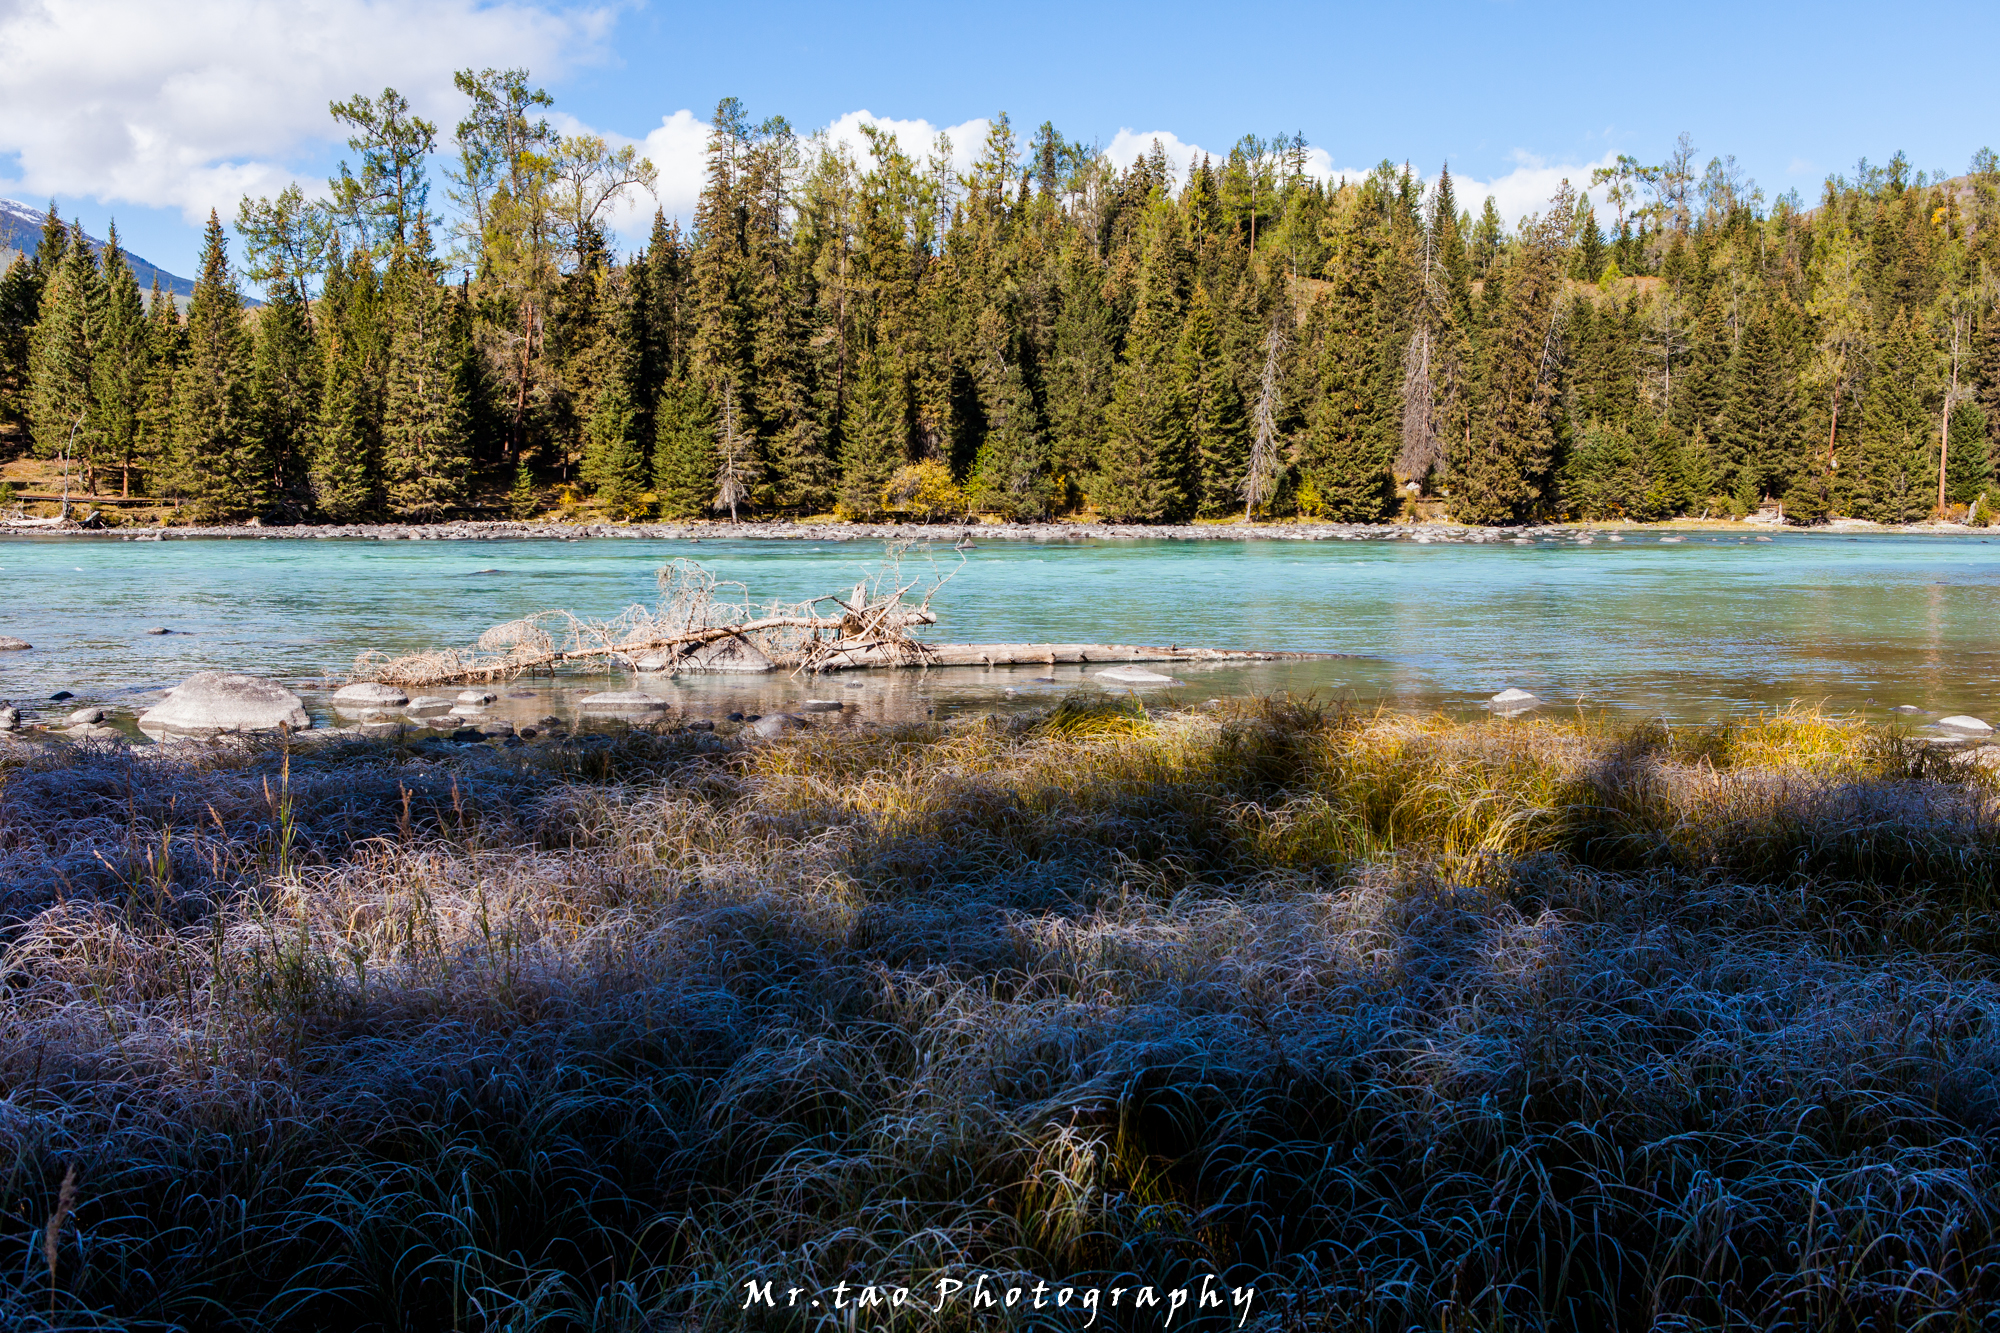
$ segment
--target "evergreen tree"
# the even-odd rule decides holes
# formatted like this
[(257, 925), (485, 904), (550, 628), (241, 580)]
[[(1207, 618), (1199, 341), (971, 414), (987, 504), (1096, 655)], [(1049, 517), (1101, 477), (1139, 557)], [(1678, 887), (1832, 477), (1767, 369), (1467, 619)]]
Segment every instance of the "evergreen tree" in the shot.
[(631, 518), (645, 510), (646, 459), (639, 435), (641, 421), (623, 376), (613, 375), (603, 387), (588, 424), (582, 471), (583, 480), (615, 516)]
[(271, 468), (273, 506), (292, 517), (302, 517), (312, 509), (311, 458), (320, 415), (321, 362), (315, 348), (307, 305), (288, 283), (276, 289), (258, 315), (255, 329), (252, 397), (260, 440)]
[(1722, 467), (1721, 486), (1752, 508), (1761, 496), (1780, 492), (1796, 450), (1795, 377), (1784, 363), (1770, 312), (1762, 307), (1751, 315), (1727, 374), (1727, 398), (1721, 414)]
[(842, 473), (838, 501), (842, 512), (854, 518), (873, 514), (882, 509), (882, 491), (896, 471), (909, 461), (910, 409), (908, 385), (900, 368), (876, 352), (864, 358), (849, 413), (842, 459)]
[(1046, 513), (1048, 499), (1047, 446), (1020, 364), (1006, 355), (1004, 323), (997, 312), (989, 308), (979, 316), (980, 336), (987, 350), (977, 369), (978, 395), (986, 429), (968, 479), (969, 502), (973, 508), (997, 512), (1016, 520), (1040, 518)]
[(654, 483), (662, 516), (683, 520), (707, 515), (714, 495), (718, 464), (714, 406), (701, 381), (690, 377), (672, 381), (662, 393), (655, 415)]
[(464, 336), (461, 305), (451, 290), (437, 283), (429, 263), (421, 257), (428, 247), (420, 224), (418, 245), (392, 275), (391, 342), (382, 435), (383, 492), (389, 511), (399, 518), (432, 521), (464, 503), (470, 458), (463, 362), (457, 345)]
[(1551, 412), (1556, 368), (1551, 363), (1550, 331), (1560, 287), (1572, 202), (1566, 186), (1542, 217), (1527, 227), (1505, 269), (1494, 327), (1485, 350), (1480, 388), (1481, 408), (1473, 439), (1453, 462), (1453, 512), (1467, 523), (1502, 524), (1517, 522), (1536, 511), (1544, 495), (1556, 440)]
[(132, 471), (139, 460), (140, 428), (150, 356), (145, 308), (132, 271), (119, 245), (115, 224), (110, 227), (103, 259), (103, 307), (92, 349), (92, 411), (95, 455), (106, 470), (117, 469), (120, 495), (131, 495)]
[(88, 479), (95, 432), (92, 420), (92, 354), (103, 305), (101, 273), (79, 226), (74, 225), (56, 263), (48, 272), (29, 346), (29, 425), (36, 454), (41, 457), (82, 460)]
[(1907, 308), (1898, 308), (1875, 354), (1863, 398), (1857, 502), (1864, 516), (1886, 524), (1916, 521), (1930, 511), (1935, 500), (1929, 488), (1936, 471), (1932, 416), (1926, 401), (1935, 362), (1925, 329)]
[(1382, 364), (1375, 353), (1374, 302), (1369, 287), (1370, 269), (1361, 239), (1350, 226), (1340, 241), (1329, 271), (1333, 285), (1322, 299), (1320, 343), (1315, 374), (1317, 397), (1306, 438), (1301, 443), (1298, 460), (1302, 483), (1309, 483), (1324, 516), (1341, 522), (1374, 522), (1381, 519), (1394, 494), (1390, 452), (1385, 446), (1378, 386)]
[(1950, 419), (1951, 449), (1946, 461), (1946, 491), (1948, 502), (1970, 506), (1980, 495), (1991, 491), (1994, 473), (1991, 458), (1986, 447), (1989, 429), (1985, 411), (1977, 402), (1963, 401), (1954, 406)]
[(146, 478), (143, 488), (154, 497), (181, 493), (180, 478), (174, 467), (174, 392), (185, 351), (184, 332), (175, 302), (162, 289), (156, 272), (148, 300), (146, 373), (142, 384), (135, 453)]
[(314, 506), (323, 517), (336, 522), (359, 522), (378, 507), (381, 470), (383, 389), (382, 296), (373, 267), (359, 251), (330, 271), (318, 321), (321, 364), (319, 413), (309, 472)]
[(241, 297), (227, 261), (225, 236), (218, 216), (212, 211), (206, 231), (201, 274), (196, 284), (187, 321), (187, 354), (179, 372), (175, 395), (174, 452), (184, 495), (196, 520), (225, 520), (252, 516), (262, 511), (269, 497), (268, 467), (249, 400), (251, 365)]
[(1249, 434), (1242, 396), (1217, 334), (1206, 289), (1197, 284), (1177, 350), (1178, 388), (1189, 409), (1196, 464), (1194, 510), (1213, 517), (1232, 512), (1240, 499), (1249, 456)]

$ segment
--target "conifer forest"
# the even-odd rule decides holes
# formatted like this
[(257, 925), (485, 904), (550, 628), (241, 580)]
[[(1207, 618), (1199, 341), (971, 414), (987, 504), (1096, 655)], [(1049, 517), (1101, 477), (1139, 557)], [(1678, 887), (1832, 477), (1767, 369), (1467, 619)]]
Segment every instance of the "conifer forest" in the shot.
[(660, 214), (637, 254), (613, 253), (609, 218), (647, 199), (655, 169), (632, 149), (554, 130), (525, 70), (463, 71), (464, 119), (447, 134), (392, 90), (333, 105), (352, 150), (323, 195), (245, 199), (230, 231), (211, 215), (196, 293), (187, 308), (142, 292), (113, 240), (100, 254), (57, 218), (0, 280), (0, 452), (71, 459), (87, 492), (168, 498), (185, 521), (348, 522), (535, 515), (559, 502), (591, 504), (616, 517), (1097, 517), (1130, 523), (1276, 516), (1382, 522), (1429, 502), (1463, 523), (1739, 515), (1776, 502), (1790, 521), (1985, 516), (2000, 424), (2000, 159), (1983, 150), (1960, 176), (1916, 171), (1901, 157), (1828, 179), (1821, 197), (1767, 199), (1730, 156), (1705, 161), (1685, 135), (1655, 164), (1623, 156), (1510, 227), (1492, 201), (1458, 197), (1450, 173), (1385, 162), (1363, 179), (1311, 176), (1302, 136), (1245, 137), (1224, 157), (1177, 170), (1158, 148), (1123, 169), (1047, 124), (1025, 136), (1002, 114), (963, 173), (942, 140), (922, 155), (871, 129), (866, 157), (725, 100), (715, 110), (702, 192), (689, 230)]

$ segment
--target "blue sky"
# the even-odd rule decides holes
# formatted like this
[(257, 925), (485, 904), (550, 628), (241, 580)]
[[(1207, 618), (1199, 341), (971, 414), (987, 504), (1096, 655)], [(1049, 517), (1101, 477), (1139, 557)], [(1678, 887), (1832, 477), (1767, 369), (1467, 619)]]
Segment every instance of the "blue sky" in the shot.
[[(1961, 172), (1975, 148), (2000, 142), (2000, 97), (1988, 68), (2000, 43), (2000, 5), (1614, 6), (1508, 3), (1086, 6), (1036, 3), (1007, 6), (638, 3), (587, 5), (428, 0), (0, 0), (0, 193), (81, 216), (96, 234), (116, 215), (129, 248), (176, 272), (192, 273), (204, 212), (295, 179), (320, 182), (339, 154), (325, 102), (392, 83), (448, 127), (458, 108), (449, 75), (458, 65), (527, 64), (555, 96), (565, 124), (643, 143), (662, 168), (661, 200), (674, 212), (690, 201), (703, 125), (719, 96), (740, 96), (751, 112), (850, 138), (859, 112), (901, 123), (920, 139), (950, 127), (963, 157), (1000, 109), (1025, 131), (1042, 121), (1127, 158), (1159, 133), (1173, 149), (1223, 151), (1244, 132), (1304, 131), (1323, 170), (1362, 170), (1386, 156), (1432, 174), (1443, 160), (1476, 191), (1491, 187), (1510, 216), (1531, 210), (1559, 178), (1622, 151), (1656, 162), (1686, 129), (1702, 158), (1729, 152), (1772, 195), (1794, 187), (1810, 199), (1826, 174), (1903, 150), (1920, 169)], [(625, 217), (634, 230), (651, 200)]]

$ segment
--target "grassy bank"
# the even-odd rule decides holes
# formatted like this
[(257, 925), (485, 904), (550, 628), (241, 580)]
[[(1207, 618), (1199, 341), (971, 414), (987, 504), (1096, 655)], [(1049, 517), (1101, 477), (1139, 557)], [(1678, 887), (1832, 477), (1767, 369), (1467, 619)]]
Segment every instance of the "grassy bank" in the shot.
[[(2000, 1314), (2000, 1010), (1994, 909), (2000, 806), (1988, 775), (1885, 732), (1804, 713), (1708, 731), (1341, 714), (1296, 701), (1156, 715), (1076, 701), (1035, 720), (813, 734), (748, 749), (702, 733), (580, 739), (540, 749), (149, 752), (10, 750), (0, 765), (0, 1214), (6, 1218), (0, 1321), (10, 1327), (697, 1329), (846, 1326), (824, 1312), (744, 1312), (745, 1284), (902, 1283), (921, 1292), (887, 1327), (1081, 1327), (1076, 1311), (928, 1312), (937, 1277), (1019, 1274), (1080, 1287), (1222, 1281), (1258, 1289), (1249, 1325), (1276, 1328), (1982, 1328)], [(1101, 1316), (1097, 1328), (1160, 1327), (1153, 1312)]]

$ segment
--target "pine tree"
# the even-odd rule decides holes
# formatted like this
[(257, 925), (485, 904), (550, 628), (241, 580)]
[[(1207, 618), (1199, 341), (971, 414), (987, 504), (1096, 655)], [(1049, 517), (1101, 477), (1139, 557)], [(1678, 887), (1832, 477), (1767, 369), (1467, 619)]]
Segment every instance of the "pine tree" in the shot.
[(1962, 401), (1954, 406), (1950, 420), (1952, 447), (1946, 461), (1946, 490), (1948, 502), (1969, 506), (1982, 494), (1991, 490), (1994, 474), (1991, 459), (1987, 451), (1988, 423), (1985, 410), (1976, 402)]
[(910, 460), (911, 411), (908, 385), (900, 366), (890, 362), (878, 351), (865, 355), (850, 407), (841, 462), (842, 476), (838, 500), (841, 512), (855, 518), (880, 511), (883, 489), (896, 471)]
[(187, 352), (176, 386), (174, 445), (177, 469), (194, 517), (205, 521), (253, 516), (263, 509), (269, 497), (268, 469), (249, 400), (251, 366), (241, 298), (227, 260), (225, 236), (218, 216), (212, 211), (206, 231), (201, 275), (192, 298), (187, 324)]
[(470, 463), (465, 386), (458, 344), (464, 336), (461, 305), (450, 289), (440, 285), (422, 255), (428, 248), (422, 225), (418, 225), (419, 248), (391, 274), (391, 342), (382, 434), (382, 466), (385, 499), (390, 512), (401, 519), (433, 520), (464, 504)]
[(978, 336), (985, 350), (975, 370), (980, 408), (986, 427), (966, 484), (971, 507), (1000, 513), (1014, 520), (1042, 518), (1048, 506), (1047, 445), (1019, 360), (1007, 355), (1005, 324), (998, 312), (989, 307), (978, 318)]
[(643, 513), (645, 506), (646, 457), (640, 439), (640, 419), (623, 376), (614, 375), (603, 385), (586, 429), (586, 444), (581, 475), (586, 484), (615, 516), (629, 518)]
[(704, 517), (710, 510), (718, 466), (714, 403), (699, 379), (688, 377), (671, 382), (662, 393), (655, 415), (654, 485), (662, 516), (681, 519)]
[(1722, 485), (1752, 507), (1760, 496), (1778, 492), (1796, 450), (1795, 377), (1784, 363), (1770, 311), (1759, 307), (1752, 315), (1727, 373), (1727, 396), (1721, 415)]
[(1473, 438), (1453, 461), (1453, 513), (1464, 523), (1507, 524), (1534, 514), (1544, 496), (1556, 442), (1551, 410), (1555, 380), (1551, 341), (1572, 203), (1566, 186), (1539, 220), (1527, 227), (1505, 270), (1494, 325), (1485, 348), (1479, 389), (1482, 400)]
[(1907, 309), (1899, 307), (1875, 352), (1863, 398), (1857, 503), (1865, 509), (1864, 516), (1885, 523), (1907, 523), (1922, 518), (1935, 504), (1928, 486), (1936, 473), (1932, 415), (1926, 403), (1935, 361), (1920, 320)]
[(1233, 511), (1240, 499), (1249, 457), (1249, 435), (1242, 397), (1216, 331), (1207, 291), (1197, 284), (1177, 350), (1176, 367), (1179, 391), (1189, 407), (1193, 446), (1197, 462), (1193, 510), (1213, 517)]
[(260, 440), (271, 469), (274, 507), (291, 517), (301, 517), (312, 508), (310, 462), (320, 414), (320, 359), (316, 352), (307, 306), (292, 284), (280, 284), (259, 314), (255, 326), (252, 398)]
[(145, 476), (144, 489), (154, 497), (181, 493), (180, 478), (174, 467), (174, 392), (185, 351), (184, 332), (174, 300), (163, 292), (156, 272), (149, 297), (146, 330), (147, 359), (136, 428), (135, 454)]
[(1372, 274), (1365, 244), (1352, 225), (1344, 229), (1329, 269), (1333, 286), (1322, 298), (1320, 346), (1315, 372), (1318, 393), (1307, 437), (1300, 443), (1299, 462), (1302, 483), (1310, 483), (1326, 517), (1345, 522), (1379, 522), (1393, 495), (1390, 457), (1383, 438), (1381, 408), (1377, 393), (1380, 363), (1376, 355)]
[(1199, 482), (1186, 405), (1175, 373), (1174, 356), (1191, 278), (1191, 264), (1181, 238), (1178, 215), (1155, 197), (1148, 205), (1144, 254), (1138, 269), (1138, 299), (1107, 417), (1108, 431), (1090, 494), (1099, 511), (1115, 521), (1152, 521), (1183, 516), (1188, 510), (1190, 484)]
[(48, 270), (36, 323), (30, 335), (28, 413), (31, 436), (37, 457), (84, 459), (87, 477), (95, 430), (92, 420), (92, 353), (102, 306), (102, 276), (79, 225), (73, 227), (56, 263)]
[(533, 516), (537, 508), (533, 473), (524, 459), (516, 464), (513, 482), (509, 492), (509, 513), (516, 520), (525, 520)]
[(321, 363), (319, 412), (309, 469), (313, 505), (324, 518), (337, 522), (357, 522), (377, 510), (380, 498), (384, 372), (387, 355), (383, 337), (382, 294), (374, 268), (363, 253), (356, 251), (347, 262), (336, 264), (329, 272), (316, 323)]
[(118, 243), (116, 224), (110, 227), (103, 259), (104, 305), (92, 352), (92, 391), (95, 453), (105, 468), (118, 470), (120, 495), (131, 495), (131, 474), (139, 459), (141, 417), (151, 356), (145, 308), (130, 267)]

